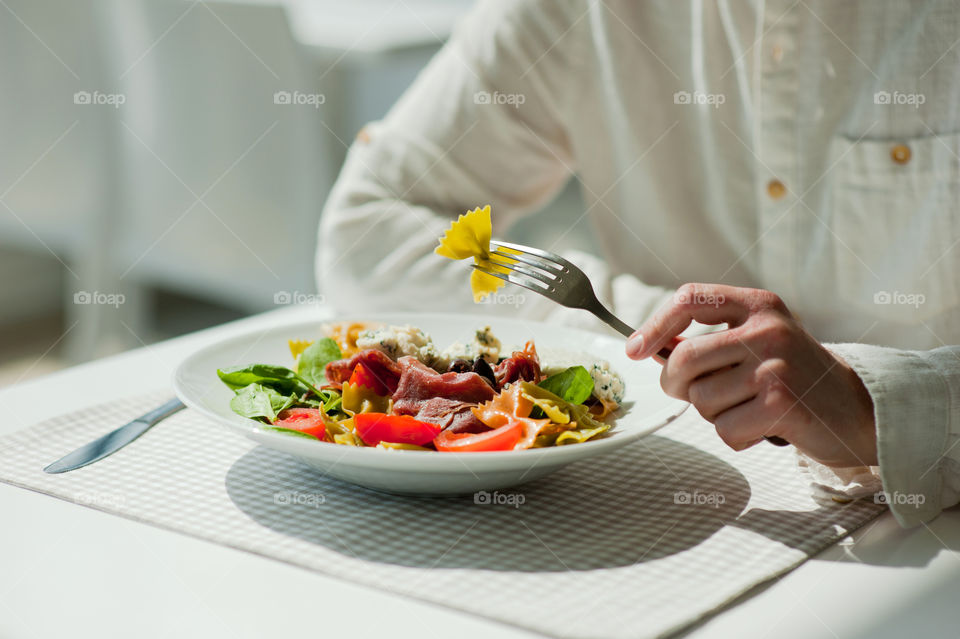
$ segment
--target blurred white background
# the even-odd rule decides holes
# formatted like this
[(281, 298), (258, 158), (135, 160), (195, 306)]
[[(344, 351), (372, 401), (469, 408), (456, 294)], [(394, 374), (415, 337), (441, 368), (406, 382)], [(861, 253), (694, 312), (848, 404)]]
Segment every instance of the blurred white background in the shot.
[[(0, 0), (0, 357), (0, 387), (65, 366), (290, 303), (311, 302), (316, 231), (322, 206), (350, 143), (365, 123), (382, 117), (446, 39), (471, 3), (467, 0), (323, 0), (280, 2), (148, 0)], [(574, 183), (548, 208), (561, 230), (569, 227), (583, 209)], [(585, 223), (555, 246), (591, 248)], [(528, 236), (536, 220), (526, 220), (513, 230), (513, 238), (529, 242), (551, 240)]]

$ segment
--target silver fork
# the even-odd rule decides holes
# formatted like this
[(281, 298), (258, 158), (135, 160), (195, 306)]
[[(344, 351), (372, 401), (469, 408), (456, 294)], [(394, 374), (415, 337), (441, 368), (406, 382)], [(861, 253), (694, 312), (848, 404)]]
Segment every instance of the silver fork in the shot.
[[(490, 245), (496, 249), (490, 255), (500, 259), (496, 262), (511, 272), (501, 273), (473, 263), (473, 268), (492, 276), (540, 294), (565, 307), (587, 310), (626, 337), (630, 336), (635, 330), (608, 310), (598, 299), (588, 277), (581, 269), (557, 254), (532, 247), (493, 240)], [(778, 436), (764, 436), (768, 441), (779, 446), (786, 446), (790, 443)], [(656, 356), (665, 362), (672, 351), (665, 347), (657, 352)]]
[[(587, 310), (626, 337), (634, 333), (634, 329), (618, 318), (600, 302), (586, 274), (575, 265), (557, 254), (531, 247), (493, 240), (490, 245), (495, 249), (491, 254), (498, 259), (497, 263), (508, 269), (512, 273), (502, 273), (474, 264), (475, 269), (540, 294), (565, 307)], [(656, 355), (665, 360), (671, 351), (664, 347)], [(504, 248), (517, 253), (504, 252)]]

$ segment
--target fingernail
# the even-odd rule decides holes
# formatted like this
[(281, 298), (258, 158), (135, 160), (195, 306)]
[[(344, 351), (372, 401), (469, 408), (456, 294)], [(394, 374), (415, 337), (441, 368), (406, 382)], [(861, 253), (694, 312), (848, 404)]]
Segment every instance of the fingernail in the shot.
[(635, 331), (628, 339), (626, 343), (626, 352), (628, 356), (633, 359), (639, 359), (643, 351), (644, 341), (643, 335), (639, 331)]

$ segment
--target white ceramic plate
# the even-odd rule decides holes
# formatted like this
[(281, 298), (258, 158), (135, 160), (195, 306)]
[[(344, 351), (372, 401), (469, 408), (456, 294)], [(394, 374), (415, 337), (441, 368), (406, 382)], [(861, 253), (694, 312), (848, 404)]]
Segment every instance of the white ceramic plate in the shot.
[(321, 322), (288, 323), (213, 343), (188, 357), (178, 368), (173, 379), (176, 393), (185, 404), (234, 431), (266, 447), (286, 452), (331, 477), (377, 490), (406, 494), (454, 494), (498, 489), (537, 479), (570, 463), (611, 452), (661, 428), (682, 413), (689, 404), (666, 396), (659, 387), (660, 366), (653, 361), (633, 362), (624, 355), (623, 340), (571, 328), (519, 320), (476, 316), (429, 313), (425, 314), (380, 314), (362, 317), (362, 321), (415, 325), (430, 334), (440, 349), (456, 340), (468, 342), (475, 328), (489, 324), (504, 344), (521, 344), (532, 338), (540, 348), (584, 351), (608, 361), (625, 380), (626, 394), (610, 437), (566, 446), (504, 452), (466, 453), (445, 453), (418, 451), (397, 451), (330, 444), (262, 430), (260, 423), (234, 414), (228, 405), (233, 393), (217, 378), (216, 369), (253, 363), (292, 365), (287, 340), (317, 338)]

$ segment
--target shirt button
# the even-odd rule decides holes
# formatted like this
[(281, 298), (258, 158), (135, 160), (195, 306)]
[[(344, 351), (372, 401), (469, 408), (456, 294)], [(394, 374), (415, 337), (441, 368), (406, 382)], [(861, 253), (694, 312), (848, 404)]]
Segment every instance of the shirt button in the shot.
[(786, 195), (787, 190), (784, 184), (779, 179), (771, 179), (767, 185), (767, 193), (771, 199), (778, 200)]
[(783, 57), (783, 47), (778, 44), (774, 44), (771, 49), (771, 55), (774, 63), (778, 64), (782, 61)]
[(911, 151), (908, 145), (900, 144), (895, 146), (891, 150), (891, 157), (894, 162), (902, 165), (908, 163), (911, 157)]

